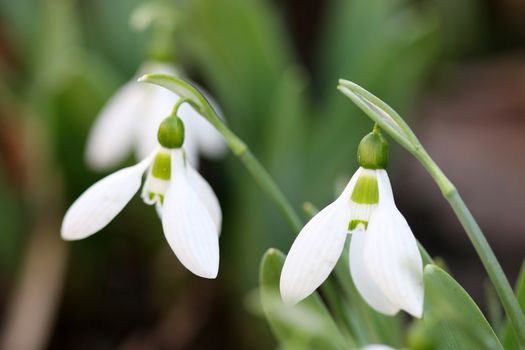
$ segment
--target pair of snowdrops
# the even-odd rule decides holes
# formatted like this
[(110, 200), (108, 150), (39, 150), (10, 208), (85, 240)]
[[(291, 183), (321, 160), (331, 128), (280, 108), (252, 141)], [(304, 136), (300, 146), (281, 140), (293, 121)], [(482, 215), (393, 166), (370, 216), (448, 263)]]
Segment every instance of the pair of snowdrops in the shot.
[[(97, 169), (109, 168), (122, 160), (134, 146), (141, 161), (135, 165), (120, 170), (95, 183), (74, 202), (65, 215), (62, 226), (62, 237), (67, 240), (83, 239), (103, 229), (126, 205), (141, 187), (143, 174), (147, 173), (142, 192), (142, 198), (146, 204), (155, 205), (168, 243), (182, 264), (193, 273), (204, 278), (216, 278), (219, 267), (219, 239), (222, 215), (218, 199), (211, 187), (195, 169), (200, 153), (215, 158), (225, 153), (225, 145), (217, 131), (188, 104), (182, 104), (176, 113), (164, 119), (179, 97), (161, 88), (130, 82), (117, 92), (102, 111), (88, 139), (87, 162)], [(288, 254), (282, 271), (280, 285), (282, 299), (289, 304), (295, 304), (314, 292), (328, 277), (343, 252), (347, 236), (351, 237), (349, 251), (350, 272), (356, 287), (362, 297), (373, 309), (390, 316), (402, 309), (416, 317), (421, 317), (423, 309), (422, 261), (415, 238), (405, 219), (396, 207), (386, 168), (388, 160), (388, 145), (377, 129), (363, 139), (358, 149), (359, 168), (339, 197), (313, 217), (299, 233)], [(176, 75), (176, 71), (169, 66), (149, 63), (144, 69), (155, 72)]]

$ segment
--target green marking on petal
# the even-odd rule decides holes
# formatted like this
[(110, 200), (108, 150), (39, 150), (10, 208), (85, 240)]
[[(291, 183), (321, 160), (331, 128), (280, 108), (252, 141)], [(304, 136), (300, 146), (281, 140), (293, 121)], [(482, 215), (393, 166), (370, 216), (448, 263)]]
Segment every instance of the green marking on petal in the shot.
[(358, 204), (377, 204), (379, 201), (379, 193), (377, 180), (375, 176), (365, 175), (361, 175), (358, 179), (351, 196), (351, 200)]
[(160, 204), (163, 204), (164, 199), (164, 195), (156, 193), (150, 192), (148, 192), (148, 199), (153, 202), (156, 198), (157, 199), (159, 200)]
[(171, 156), (169, 152), (159, 151), (155, 157), (152, 166), (151, 171), (151, 175), (156, 178), (164, 180), (170, 180), (171, 176)]
[(349, 223), (348, 230), (351, 232), (356, 229), (359, 225), (364, 225), (365, 230), (367, 229), (368, 225), (368, 221), (362, 220), (353, 220)]

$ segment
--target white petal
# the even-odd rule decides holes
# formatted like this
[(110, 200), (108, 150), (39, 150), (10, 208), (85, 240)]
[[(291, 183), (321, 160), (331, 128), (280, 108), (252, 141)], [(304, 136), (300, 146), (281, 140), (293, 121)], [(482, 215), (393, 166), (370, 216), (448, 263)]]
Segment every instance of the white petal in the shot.
[(283, 301), (288, 304), (295, 304), (308, 296), (323, 283), (332, 271), (342, 252), (347, 234), (349, 214), (343, 201), (337, 200), (318, 212), (303, 228), (294, 242), (286, 258), (282, 271), (280, 281), (280, 290)]
[[(170, 114), (173, 107), (179, 98), (179, 96), (162, 87), (146, 84), (138, 83), (143, 90), (143, 94), (147, 97), (141, 101), (142, 114), (139, 118), (136, 129), (136, 148), (137, 156), (141, 158), (148, 154), (158, 145), (157, 136), (158, 128), (161, 122)], [(157, 74), (178, 75), (176, 68), (171, 65), (156, 61), (147, 61), (139, 68), (139, 75), (151, 73)]]
[(141, 108), (142, 114), (138, 117), (138, 121), (136, 125), (136, 145), (137, 157), (141, 158), (150, 153), (158, 144), (157, 134), (159, 125), (166, 117), (170, 115), (172, 109), (179, 97), (164, 88), (152, 85), (140, 84), (143, 89), (145, 98), (141, 101)]
[(87, 140), (86, 151), (86, 161), (90, 167), (99, 170), (103, 170), (114, 166), (123, 161), (131, 150), (134, 137), (136, 118), (140, 113), (140, 104), (143, 98), (143, 93), (142, 86), (135, 82), (129, 82), (122, 87), (117, 91), (103, 108), (92, 127)]
[(380, 202), (387, 203), (395, 206), (391, 184), (386, 170), (382, 169), (377, 169), (376, 174), (378, 183), (379, 199)]
[(218, 272), (219, 262), (219, 250), (217, 229), (208, 211), (189, 182), (183, 163), (181, 150), (175, 150), (172, 156), (172, 182), (166, 194), (163, 207), (163, 229), (170, 246), (183, 265), (196, 275), (206, 278), (215, 278)]
[(148, 158), (133, 166), (122, 169), (102, 179), (93, 185), (82, 194), (71, 206), (68, 210), (62, 223), (61, 234), (64, 240), (76, 240), (85, 238), (97, 232), (107, 225), (125, 206), (139, 189), (142, 175), (145, 171), (151, 162), (154, 154), (151, 154)]
[[(217, 159), (224, 156), (227, 150), (226, 142), (220, 133), (203, 117), (192, 107), (189, 105), (181, 106), (181, 111), (182, 115), (188, 114), (188, 120), (191, 120), (193, 124), (192, 128), (196, 130), (196, 137), (199, 151), (206, 157), (213, 159)], [(222, 111), (220, 107), (213, 97), (206, 92), (203, 88), (193, 81), (189, 82), (200, 91), (221, 120), (225, 121)]]
[(365, 257), (365, 265), (371, 277), (393, 304), (416, 317), (421, 317), (423, 309), (423, 266), (416, 240), (405, 219), (395, 206), (393, 200), (388, 200), (392, 194), (386, 171), (378, 176), (380, 203), (372, 215), (369, 224), (366, 235), (364, 251)]
[(333, 269), (342, 252), (347, 234), (350, 217), (350, 197), (362, 169), (358, 169), (336, 201), (327, 206), (312, 218), (303, 228), (294, 242), (286, 258), (281, 275), (280, 282), (281, 297), (285, 303), (294, 304), (305, 298), (321, 285)]
[(359, 293), (368, 304), (377, 311), (387, 315), (394, 315), (399, 311), (399, 307), (391, 302), (386, 296), (378, 285), (371, 279), (365, 264), (364, 253), (364, 247), (366, 236), (368, 233), (362, 229), (356, 229), (352, 235), (350, 244), (349, 255), (350, 269), (353, 281)]
[(162, 221), (162, 217), (163, 209), (162, 205), (158, 202), (156, 203), (155, 204), (155, 209), (158, 216), (161, 221)]
[(181, 105), (180, 115), (185, 115), (185, 119), (192, 119), (191, 127), (195, 129), (195, 135), (197, 140), (199, 151), (205, 156), (212, 159), (217, 159), (225, 155), (227, 149), (226, 144), (221, 134), (203, 117), (198, 113), (188, 104)]
[[(191, 114), (178, 112), (179, 118), (183, 121), (185, 128), (185, 138), (184, 142), (183, 147), (186, 152), (186, 155), (189, 162), (193, 167), (198, 168), (199, 164), (199, 151), (200, 153), (197, 131), (195, 125), (195, 118)], [(184, 109), (186, 104), (183, 104), (180, 108), (180, 112)], [(197, 114), (196, 117), (199, 118), (203, 118)]]
[(218, 234), (220, 234), (222, 222), (222, 213), (220, 205), (218, 200), (213, 190), (207, 181), (194, 169), (188, 164), (187, 171), (188, 179), (191, 185), (208, 211), (215, 225)]

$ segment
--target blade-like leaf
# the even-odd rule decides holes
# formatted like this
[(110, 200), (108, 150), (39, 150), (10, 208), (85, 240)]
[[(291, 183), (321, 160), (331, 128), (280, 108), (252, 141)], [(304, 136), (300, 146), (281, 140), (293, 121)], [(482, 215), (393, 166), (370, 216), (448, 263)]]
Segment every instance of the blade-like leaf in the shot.
[(426, 300), (424, 322), (429, 334), (435, 337), (434, 341), (437, 349), (457, 350), (470, 349), (493, 349), (504, 350), (495, 333), (478, 307), (466, 291), (449, 275), (443, 270), (435, 265), (426, 265), (424, 272), (424, 280), (426, 292)]
[[(505, 349), (520, 349), (518, 341), (515, 333), (513, 329), (507, 321), (503, 327), (500, 334), (504, 345)], [(519, 303), (522, 310), (525, 312), (525, 260), (521, 267), (520, 273), (519, 273), (515, 289), (515, 292)]]
[(287, 306), (281, 300), (279, 292), (279, 284), (281, 272), (285, 258), (284, 254), (275, 249), (269, 249), (262, 258), (260, 269), (260, 294), (263, 311), (277, 339), (284, 344), (307, 342), (312, 346), (308, 348), (331, 349), (346, 349), (345, 342), (335, 323), (317, 294), (313, 294), (295, 306)]

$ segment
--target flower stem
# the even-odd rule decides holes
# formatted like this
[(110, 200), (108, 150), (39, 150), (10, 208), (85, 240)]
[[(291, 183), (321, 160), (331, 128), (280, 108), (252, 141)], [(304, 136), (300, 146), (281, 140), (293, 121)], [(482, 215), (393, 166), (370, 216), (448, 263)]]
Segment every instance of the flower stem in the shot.
[(237, 155), (241, 161), (260, 186), (276, 204), (282, 212), (289, 225), (295, 232), (299, 232), (302, 226), (302, 222), (297, 213), (293, 208), (264, 167), (260, 163), (247, 147), (245, 151)]
[(453, 209), (456, 215), (461, 223), (485, 268), (492, 282), (518, 338), (521, 345), (525, 346), (525, 317), (514, 294), (511, 286), (502, 268), (489, 244), (476, 221), (455, 187), (436, 164), (424, 150), (421, 149), (414, 153), (416, 157), (423, 165), (434, 179), (440, 188), (443, 194)]

